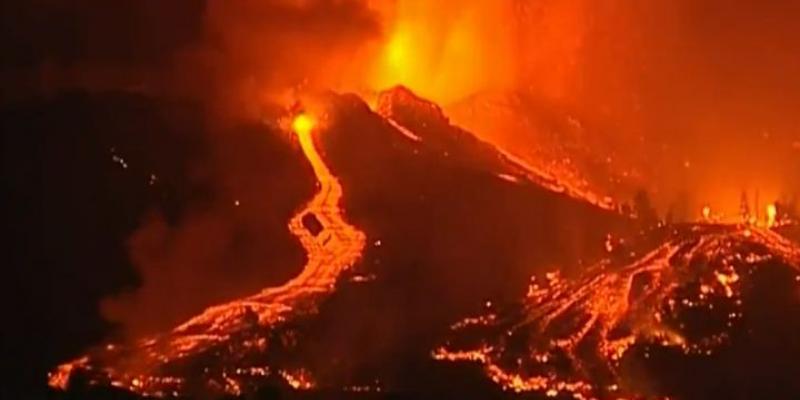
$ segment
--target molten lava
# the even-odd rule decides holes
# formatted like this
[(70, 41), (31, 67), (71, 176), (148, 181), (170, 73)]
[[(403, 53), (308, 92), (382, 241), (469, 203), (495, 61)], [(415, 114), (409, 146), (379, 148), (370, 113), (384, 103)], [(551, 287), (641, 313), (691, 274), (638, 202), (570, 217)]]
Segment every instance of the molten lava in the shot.
[[(308, 114), (298, 114), (291, 123), (303, 153), (310, 163), (319, 184), (319, 190), (312, 200), (290, 220), (288, 227), (301, 243), (307, 254), (307, 262), (300, 274), (282, 286), (267, 288), (254, 295), (210, 308), (164, 335), (142, 340), (130, 347), (109, 345), (75, 361), (61, 365), (49, 375), (50, 387), (66, 389), (73, 374), (79, 372), (88, 376), (90, 383), (105, 383), (145, 395), (179, 395), (191, 390), (217, 391), (234, 394), (242, 393), (243, 380), (273, 375), (273, 370), (268, 365), (249, 365), (245, 368), (232, 363), (214, 371), (204, 370), (198, 382), (188, 382), (185, 376), (173, 376), (170, 372), (189, 355), (207, 352), (218, 356), (222, 351), (231, 351), (233, 357), (239, 357), (251, 351), (262, 351), (270, 344), (265, 337), (252, 337), (242, 342), (242, 348), (234, 349), (226, 343), (230, 338), (249, 336), (251, 331), (275, 329), (280, 323), (315, 311), (317, 303), (333, 290), (341, 274), (349, 269), (360, 257), (366, 241), (365, 234), (345, 221), (343, 213), (339, 205), (343, 194), (342, 186), (329, 169), (315, 147), (313, 134), (318, 131), (316, 119)], [(313, 388), (313, 381), (304, 370), (292, 371), (280, 370), (274, 372), (293, 388)], [(312, 218), (321, 229), (315, 232), (304, 222)]]
[(774, 232), (764, 229), (732, 226), (698, 225), (675, 231), (664, 243), (637, 259), (635, 250), (623, 249), (585, 271), (577, 280), (564, 279), (557, 273), (548, 273), (543, 283), (533, 279), (528, 294), (520, 304), (505, 310), (495, 310), (483, 316), (467, 319), (452, 326), (453, 338), (432, 353), (436, 360), (480, 363), (491, 380), (512, 392), (537, 392), (551, 397), (564, 396), (578, 399), (595, 398), (616, 398), (627, 395), (642, 395), (626, 387), (620, 372), (621, 363), (634, 349), (645, 358), (659, 349), (676, 349), (687, 356), (708, 356), (733, 341), (733, 333), (741, 324), (744, 316), (742, 283), (763, 268), (773, 268), (775, 260), (790, 267), (796, 281), (800, 279), (800, 247)]
[(301, 113), (294, 117), (292, 121), (292, 130), (300, 137), (306, 137), (310, 135), (316, 124), (316, 122), (313, 117), (305, 113)]
[(775, 204), (769, 204), (766, 208), (766, 212), (767, 222), (766, 220), (767, 227), (772, 227), (776, 224), (777, 220), (777, 215), (778, 213), (777, 208)]

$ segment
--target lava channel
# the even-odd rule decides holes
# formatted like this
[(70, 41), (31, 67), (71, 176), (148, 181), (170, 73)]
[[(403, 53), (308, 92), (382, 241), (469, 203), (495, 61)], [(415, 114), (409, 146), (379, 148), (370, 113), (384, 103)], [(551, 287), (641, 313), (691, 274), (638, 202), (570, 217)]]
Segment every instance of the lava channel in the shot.
[[(307, 255), (307, 262), (300, 274), (281, 286), (267, 288), (252, 296), (211, 307), (165, 334), (141, 340), (132, 346), (109, 345), (71, 362), (60, 365), (49, 376), (49, 385), (56, 389), (66, 390), (73, 375), (79, 373), (89, 377), (89, 383), (119, 387), (144, 395), (164, 396), (186, 393), (189, 377), (177, 372), (179, 363), (192, 355), (203, 353), (223, 353), (215, 349), (233, 346), (232, 341), (263, 353), (264, 340), (239, 340), (242, 332), (258, 328), (272, 328), (289, 319), (312, 313), (323, 297), (333, 291), (339, 277), (359, 260), (367, 237), (362, 231), (346, 222), (340, 204), (343, 193), (341, 184), (325, 163), (315, 146), (313, 134), (319, 130), (313, 117), (303, 114), (295, 116), (292, 126), (304, 154), (310, 163), (319, 185), (319, 190), (309, 203), (289, 221), (288, 228), (299, 240)], [(217, 374), (204, 371), (201, 385), (212, 383), (226, 393), (241, 394), (242, 379), (236, 375), (244, 368), (236, 368), (231, 371), (222, 371)], [(287, 371), (271, 371), (269, 366), (258, 367), (251, 377), (270, 375), (285, 376)], [(303, 387), (312, 386), (308, 381)]]

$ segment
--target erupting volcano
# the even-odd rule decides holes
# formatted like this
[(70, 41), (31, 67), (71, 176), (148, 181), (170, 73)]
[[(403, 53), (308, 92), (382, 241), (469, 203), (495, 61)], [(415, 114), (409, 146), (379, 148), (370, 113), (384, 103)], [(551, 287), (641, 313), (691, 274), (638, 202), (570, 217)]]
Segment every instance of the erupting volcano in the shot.
[[(786, 38), (799, 37), (800, 8), (787, 2), (688, 0), (637, 2), (573, 0), (431, 2), (416, 0), (205, 0), (104, 2), (88, 0), (73, 6), (46, 0), (4, 9), (10, 63), (1, 69), (11, 82), (0, 96), (10, 200), (11, 276), (14, 304), (7, 345), (20, 386), (54, 399), (158, 398), (209, 399), (341, 398), (618, 399), (800, 398), (800, 139), (796, 114), (800, 99), (800, 46)], [(39, 398), (18, 395), (3, 384), (0, 398)]]

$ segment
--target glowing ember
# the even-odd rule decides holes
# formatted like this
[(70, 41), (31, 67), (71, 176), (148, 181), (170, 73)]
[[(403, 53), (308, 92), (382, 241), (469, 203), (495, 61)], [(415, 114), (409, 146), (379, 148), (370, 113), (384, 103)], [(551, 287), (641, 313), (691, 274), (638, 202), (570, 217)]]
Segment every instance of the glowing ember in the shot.
[(314, 384), (310, 377), (310, 374), (306, 371), (302, 369), (294, 372), (284, 371), (280, 371), (280, 374), (292, 388), (300, 390), (307, 390), (313, 388)]

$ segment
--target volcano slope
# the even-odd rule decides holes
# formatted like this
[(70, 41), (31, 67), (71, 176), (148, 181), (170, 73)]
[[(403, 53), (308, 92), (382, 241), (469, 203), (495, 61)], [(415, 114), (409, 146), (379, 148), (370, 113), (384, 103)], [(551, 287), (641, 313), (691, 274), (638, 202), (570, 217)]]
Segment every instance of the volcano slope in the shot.
[[(298, 141), (318, 180), (318, 193), (289, 220), (289, 230), (307, 250), (306, 267), (288, 283), (209, 308), (169, 332), (130, 343), (103, 345), (51, 372), (50, 386), (86, 396), (112, 388), (141, 395), (173, 396), (203, 396), (244, 395), (272, 389), (312, 389), (313, 393), (378, 391), (428, 393), (452, 389), (447, 377), (451, 368), (433, 360), (429, 353), (447, 332), (451, 322), (482, 309), (486, 299), (511, 300), (524, 294), (530, 274), (563, 265), (580, 266), (579, 260), (597, 258), (602, 252), (606, 234), (631, 230), (631, 221), (609, 209), (609, 203), (575, 191), (553, 179), (537, 174), (468, 133), (451, 125), (437, 107), (400, 88), (381, 95), (378, 114), (352, 95), (327, 95), (326, 123)], [(475, 381), (456, 390), (472, 390), (473, 385), (498, 394), (498, 389), (473, 368), (466, 373)], [(264, 134), (284, 134), (267, 127)]]

